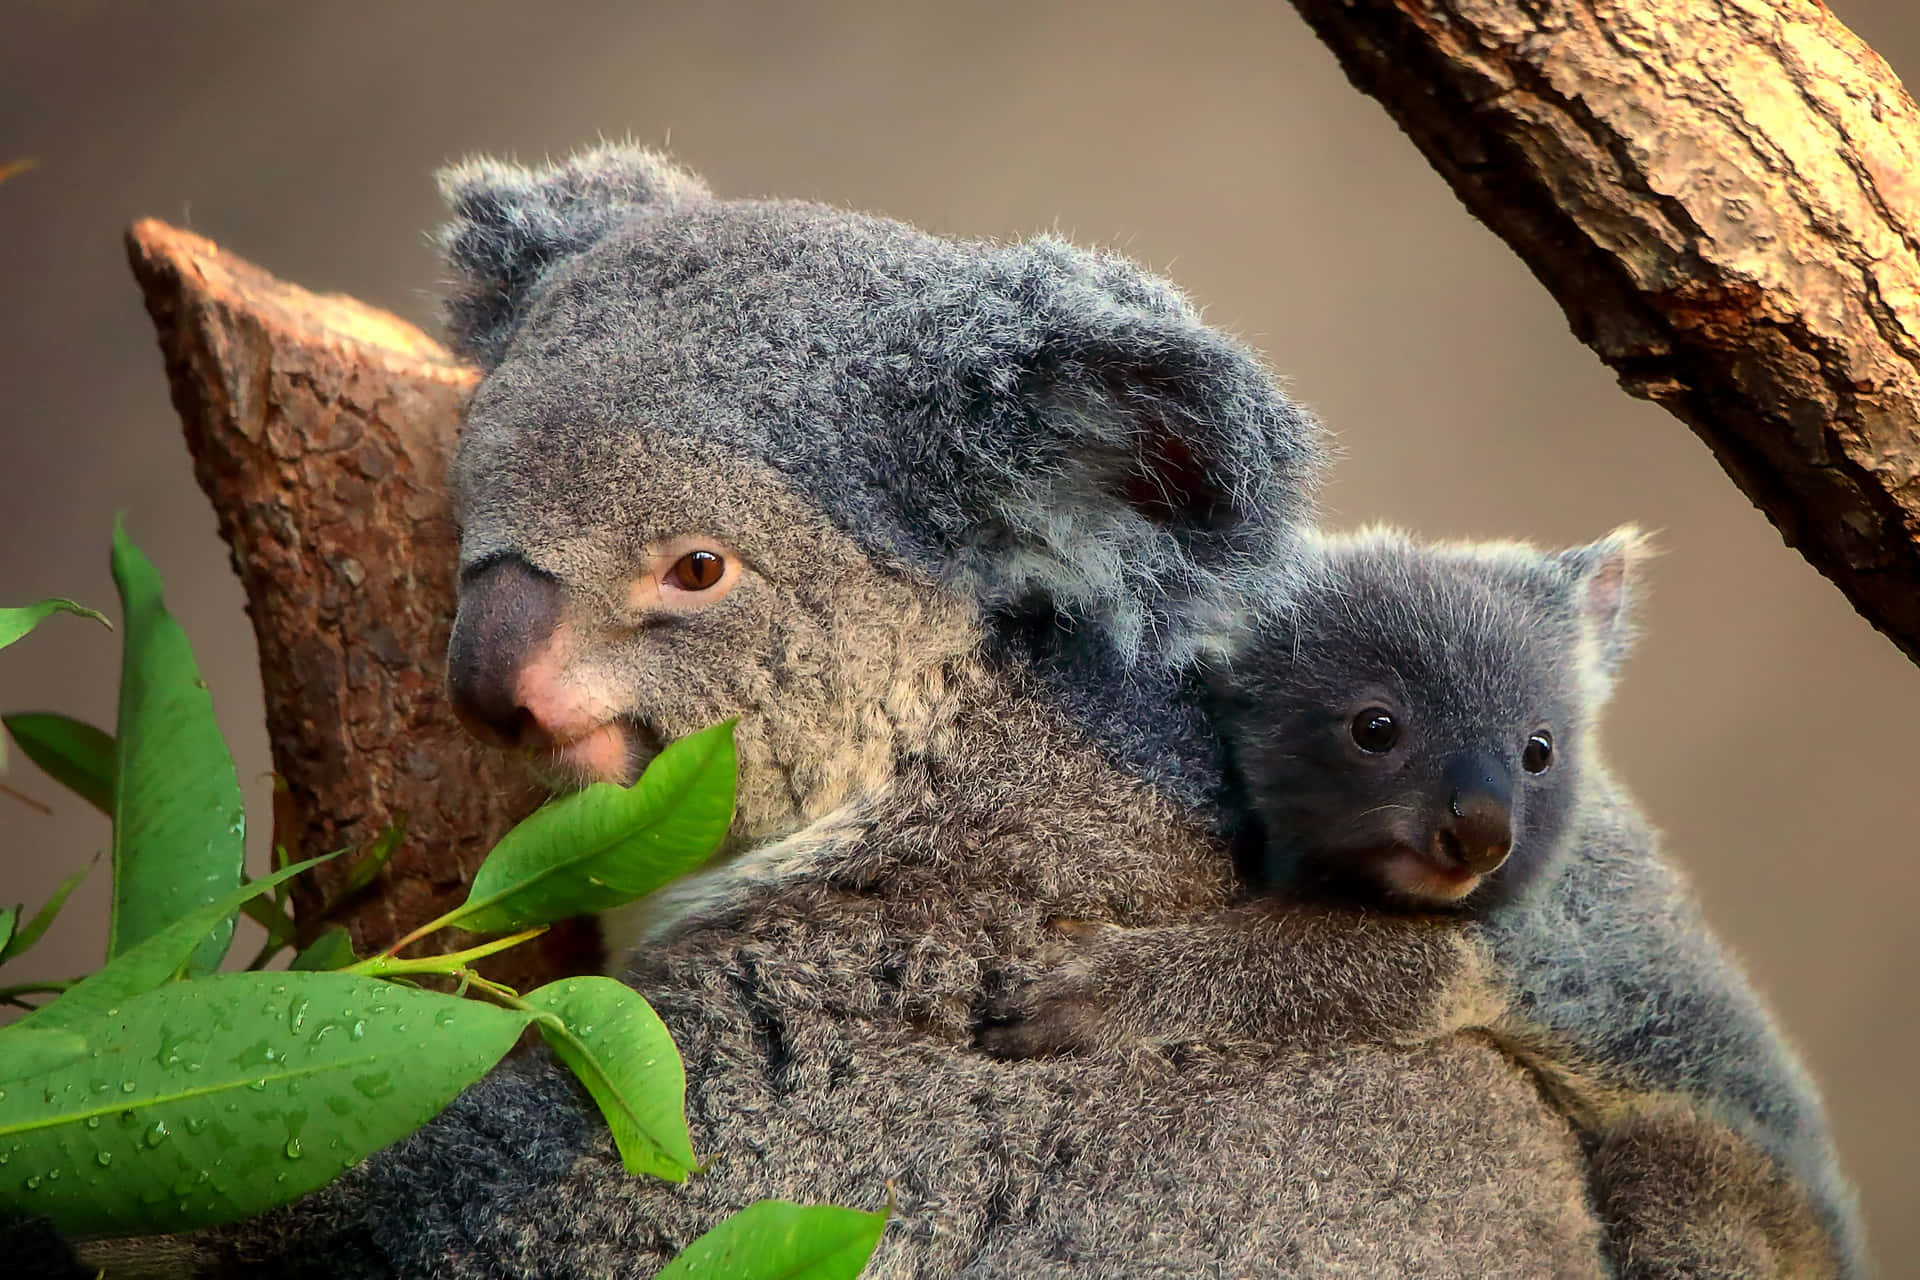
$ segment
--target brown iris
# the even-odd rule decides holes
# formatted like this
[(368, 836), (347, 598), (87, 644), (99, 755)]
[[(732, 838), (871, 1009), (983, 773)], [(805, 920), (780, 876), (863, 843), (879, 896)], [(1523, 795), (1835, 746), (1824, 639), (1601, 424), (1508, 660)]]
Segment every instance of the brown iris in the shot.
[(669, 569), (669, 575), (674, 585), (683, 590), (692, 592), (705, 591), (717, 585), (725, 574), (726, 564), (723, 557), (710, 551), (697, 550), (683, 556)]

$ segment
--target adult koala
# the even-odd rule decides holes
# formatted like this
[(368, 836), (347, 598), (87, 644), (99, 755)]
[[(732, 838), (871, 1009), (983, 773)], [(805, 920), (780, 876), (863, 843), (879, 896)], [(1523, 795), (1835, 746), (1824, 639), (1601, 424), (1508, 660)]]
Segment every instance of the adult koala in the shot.
[(464, 529), (462, 601), (450, 659), (450, 688), (469, 723), (571, 777), (630, 776), (663, 740), (738, 715), (741, 795), (726, 862), (655, 909), (628, 973), (671, 1028), (688, 1064), (688, 1119), (709, 1170), (680, 1187), (622, 1173), (601, 1121), (569, 1079), (538, 1058), (507, 1065), (421, 1132), (298, 1205), (219, 1236), (220, 1265), (254, 1275), (646, 1276), (723, 1215), (763, 1196), (898, 1207), (870, 1271), (875, 1276), (1595, 1275), (1605, 1272), (1577, 1142), (1526, 1074), (1470, 1026), (1480, 990), (1471, 955), (1447, 935), (1350, 920), (1324, 930), (1325, 1013), (1287, 1049), (1228, 1045), (1075, 1060), (996, 1061), (973, 1044), (996, 996), (1037, 969), (1054, 916), (1154, 923), (1219, 905), (1233, 893), (1213, 745), (1179, 673), (1197, 634), (1252, 592), (1277, 592), (1319, 467), (1315, 428), (1243, 348), (1204, 326), (1175, 290), (1126, 263), (1044, 239), (1008, 247), (958, 242), (812, 204), (715, 200), (697, 180), (648, 152), (610, 146), (539, 172), (480, 162), (450, 172), (454, 339), (485, 368), (454, 475)]

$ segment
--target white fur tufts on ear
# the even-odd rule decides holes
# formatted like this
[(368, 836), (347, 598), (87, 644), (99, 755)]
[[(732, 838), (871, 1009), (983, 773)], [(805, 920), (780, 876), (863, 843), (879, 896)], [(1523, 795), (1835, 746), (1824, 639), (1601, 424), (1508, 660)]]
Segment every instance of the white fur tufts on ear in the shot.
[(1649, 536), (1634, 525), (1622, 525), (1591, 544), (1559, 553), (1556, 558), (1568, 572), (1575, 594), (1576, 607), (1592, 631), (1603, 673), (1611, 677), (1622, 664), (1637, 634), (1634, 612), (1646, 561), (1657, 553)]

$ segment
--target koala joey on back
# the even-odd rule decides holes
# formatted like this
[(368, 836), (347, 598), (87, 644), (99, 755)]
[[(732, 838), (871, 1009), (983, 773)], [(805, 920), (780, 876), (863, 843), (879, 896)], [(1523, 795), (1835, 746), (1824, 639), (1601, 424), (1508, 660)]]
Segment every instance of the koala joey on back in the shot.
[[(1858, 1274), (1863, 1264), (1854, 1197), (1838, 1172), (1817, 1092), (1735, 964), (1710, 936), (1679, 874), (1659, 858), (1654, 836), (1605, 767), (1596, 724), (1633, 635), (1631, 601), (1647, 544), (1629, 527), (1585, 547), (1549, 554), (1516, 544), (1427, 545), (1388, 531), (1314, 536), (1305, 553), (1309, 571), (1287, 607), (1258, 616), (1235, 636), (1212, 678), (1212, 708), (1240, 798), (1242, 871), (1268, 895), (1183, 926), (1134, 929), (1060, 922), (1055, 969), (1019, 995), (986, 1041), (1003, 1054), (1026, 1055), (1216, 1038), (1294, 1042), (1328, 1026), (1403, 1044), (1464, 1021), (1483, 1026), (1538, 1071), (1584, 1131), (1613, 1256), (1624, 1274)], [(1434, 997), (1445, 984), (1396, 985), (1391, 975), (1432, 964), (1434, 930), (1467, 942), (1501, 997), (1469, 1008)], [(1380, 949), (1375, 980), (1312, 962), (1333, 927), (1368, 930)]]

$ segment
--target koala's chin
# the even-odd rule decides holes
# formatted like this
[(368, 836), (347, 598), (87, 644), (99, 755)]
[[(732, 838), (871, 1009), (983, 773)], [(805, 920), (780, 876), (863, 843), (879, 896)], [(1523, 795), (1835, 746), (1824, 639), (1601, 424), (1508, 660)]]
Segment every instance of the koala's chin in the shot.
[(658, 743), (640, 725), (624, 718), (605, 722), (579, 737), (526, 749), (529, 768), (540, 783), (558, 794), (578, 790), (599, 781), (629, 786), (658, 753)]

